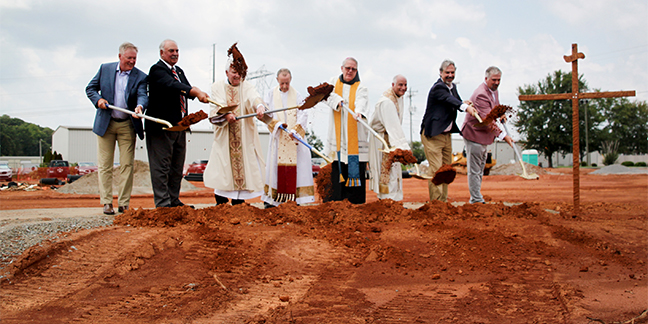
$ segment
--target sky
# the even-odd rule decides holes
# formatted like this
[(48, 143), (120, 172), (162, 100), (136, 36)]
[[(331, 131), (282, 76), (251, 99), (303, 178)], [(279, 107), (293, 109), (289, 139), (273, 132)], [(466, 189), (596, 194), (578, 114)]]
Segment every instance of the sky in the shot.
[[(85, 88), (102, 63), (117, 61), (118, 46), (127, 40), (140, 48), (136, 67), (147, 73), (159, 58), (158, 46), (165, 39), (175, 39), (180, 49), (179, 63), (192, 85), (208, 92), (213, 79), (225, 79), (226, 50), (236, 41), (249, 67), (249, 73), (266, 69), (272, 76), (250, 82), (262, 82), (266, 88), (277, 86), (274, 73), (284, 66), (292, 71), (294, 87), (305, 96), (307, 87), (317, 85), (339, 75), (343, 59), (350, 56), (358, 59), (360, 79), (369, 90), (370, 111), (397, 74), (406, 76), (414, 97), (407, 98), (402, 127), (407, 138), (417, 141), (429, 89), (439, 77), (438, 70), (443, 59), (453, 59), (457, 69), (455, 81), (462, 99), (468, 99), (484, 78), (485, 69), (493, 64), (503, 71), (500, 89), (500, 103), (518, 107), (517, 87), (534, 84), (556, 70), (572, 71), (562, 56), (571, 54), (572, 42), (586, 57), (579, 61), (579, 70), (591, 88), (606, 91), (635, 90), (637, 95), (630, 101), (648, 99), (648, 0), (581, 0), (503, 1), (405, 0), (397, 1), (367, 0), (339, 0), (317, 1), (297, 0), (231, 1), (209, 0), (122, 0), (102, 1), (72, 0), (0, 0), (0, 113), (53, 129), (62, 126), (92, 126), (96, 110), (85, 94)], [(309, 129), (324, 140), (330, 111), (319, 105), (310, 112)], [(209, 111), (209, 106), (194, 100), (189, 103), (189, 112)], [(193, 128), (210, 129), (210, 124), (204, 120)], [(456, 121), (460, 126), (464, 117), (461, 113)]]

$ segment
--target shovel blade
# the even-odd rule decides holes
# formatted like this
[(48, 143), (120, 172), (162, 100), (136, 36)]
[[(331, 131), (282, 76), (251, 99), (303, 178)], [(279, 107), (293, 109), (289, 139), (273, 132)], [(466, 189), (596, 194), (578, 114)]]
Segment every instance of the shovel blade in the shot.
[(169, 131), (184, 131), (190, 127), (188, 126), (172, 126), (174, 127), (167, 128), (163, 128), (164, 130)]

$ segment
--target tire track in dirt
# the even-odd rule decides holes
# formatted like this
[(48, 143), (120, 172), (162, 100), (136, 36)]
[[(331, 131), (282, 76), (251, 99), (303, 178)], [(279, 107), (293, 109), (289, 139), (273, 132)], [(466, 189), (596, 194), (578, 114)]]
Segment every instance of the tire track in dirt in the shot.
[[(195, 321), (194, 323), (241, 323), (250, 319), (263, 321), (278, 308), (282, 308), (291, 303), (299, 302), (321, 275), (322, 269), (328, 264), (341, 257), (340, 253), (326, 242), (309, 238), (304, 238), (286, 235), (279, 230), (269, 234), (266, 230), (263, 234), (268, 240), (261, 253), (265, 257), (257, 259), (266, 261), (264, 265), (259, 267), (256, 279), (250, 287), (244, 288), (239, 288), (239, 293), (226, 309), (208, 318)], [(250, 269), (258, 265), (250, 263), (240, 266), (223, 276), (223, 278), (233, 278), (248, 277), (252, 275)]]
[(34, 263), (13, 279), (16, 283), (12, 285), (2, 285), (2, 305), (3, 321), (10, 322), (14, 320), (21, 322), (27, 318), (38, 319), (38, 311), (43, 308), (57, 307), (57, 299), (64, 298), (84, 299), (100, 286), (101, 279), (115, 274), (114, 260), (113, 256), (118, 255), (124, 264), (128, 255), (142, 255), (136, 252), (146, 240), (156, 233), (149, 231), (141, 231), (136, 235), (130, 235), (136, 229), (110, 227), (104, 229), (81, 232), (71, 236), (69, 240), (64, 241), (53, 246), (35, 247), (25, 253), (37, 253), (42, 257)]

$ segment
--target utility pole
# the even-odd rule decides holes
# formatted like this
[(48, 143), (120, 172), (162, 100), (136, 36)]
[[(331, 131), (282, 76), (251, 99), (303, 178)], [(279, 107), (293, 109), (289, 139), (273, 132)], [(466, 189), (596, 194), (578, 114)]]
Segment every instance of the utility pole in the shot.
[(214, 43), (213, 46), (213, 66), (212, 70), (213, 74), (212, 79), (212, 83), (215, 83), (216, 65), (216, 43)]
[(412, 97), (419, 91), (414, 91), (410, 88), (409, 87), (408, 95), (410, 103), (409, 105), (410, 123), (410, 145), (412, 145), (413, 141), (413, 130), (412, 117), (413, 115), (416, 111), (416, 107), (412, 105)]

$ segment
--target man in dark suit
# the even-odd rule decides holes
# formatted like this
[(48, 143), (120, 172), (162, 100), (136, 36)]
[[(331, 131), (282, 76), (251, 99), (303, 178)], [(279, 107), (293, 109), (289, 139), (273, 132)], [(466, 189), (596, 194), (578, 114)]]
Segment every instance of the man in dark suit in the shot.
[[(424, 115), (421, 127), (421, 141), (424, 147), (425, 154), (429, 164), (428, 175), (432, 175), (444, 164), (451, 164), (452, 160), (452, 148), (451, 133), (461, 133), (455, 122), (457, 115), (457, 111), (466, 111), (472, 115), (475, 111), (471, 105), (470, 101), (462, 102), (455, 85), (452, 81), (454, 80), (456, 68), (454, 62), (450, 60), (444, 60), (440, 67), (440, 77), (430, 90), (428, 97), (426, 111)], [(439, 200), (447, 203), (448, 184), (442, 184), (438, 186), (429, 181), (428, 186), (430, 200)]]
[(146, 79), (147, 75), (135, 67), (138, 50), (133, 44), (126, 42), (119, 47), (119, 62), (102, 64), (99, 70), (86, 88), (86, 94), (96, 108), (93, 132), (98, 135), (98, 172), (99, 178), (100, 200), (104, 207), (104, 213), (110, 215), (114, 214), (113, 203), (113, 169), (115, 145), (116, 140), (119, 146), (120, 162), (118, 192), (118, 211), (123, 212), (128, 209), (133, 183), (133, 169), (136, 134), (143, 140), (144, 136), (141, 120), (134, 114), (130, 115), (114, 110), (108, 109), (107, 104), (127, 109), (139, 114), (148, 105), (148, 99), (146, 88)]
[[(179, 50), (175, 41), (167, 39), (160, 44), (160, 60), (150, 68), (148, 81), (149, 85), (149, 106), (147, 110), (147, 115), (169, 121), (172, 125), (177, 125), (188, 113), (187, 99), (197, 98), (204, 103), (208, 103), (209, 96), (198, 88), (190, 85), (182, 69), (176, 65), (179, 57)], [(179, 199), (186, 149), (186, 135), (184, 131), (179, 132), (165, 131), (160, 124), (145, 120), (145, 127), (147, 135), (146, 139), (150, 169), (151, 179), (156, 207), (175, 207), (184, 205)]]

